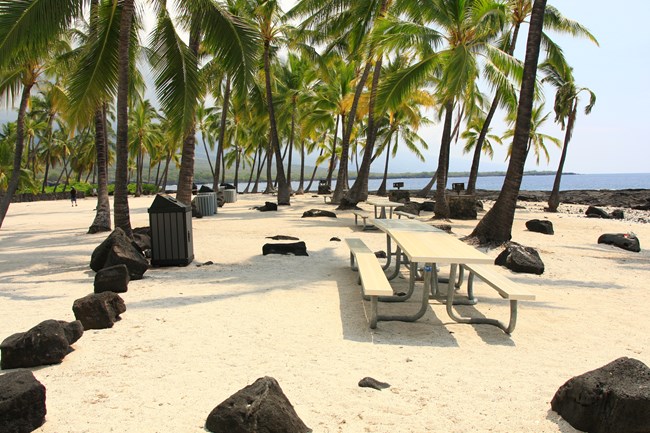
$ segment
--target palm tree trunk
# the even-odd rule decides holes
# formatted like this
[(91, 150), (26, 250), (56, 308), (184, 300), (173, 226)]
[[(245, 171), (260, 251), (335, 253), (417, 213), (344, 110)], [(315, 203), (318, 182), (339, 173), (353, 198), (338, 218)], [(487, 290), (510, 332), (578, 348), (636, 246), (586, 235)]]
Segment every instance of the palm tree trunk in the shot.
[(293, 149), (295, 134), (295, 123), (296, 103), (296, 99), (294, 95), (293, 101), (292, 114), (290, 132), (290, 137), (288, 147), (289, 156), (288, 154), (287, 175), (287, 179), (289, 184), (289, 188), (290, 192), (293, 192), (292, 185), (291, 186), (292, 178), (292, 163)]
[(142, 150), (142, 143), (140, 138), (138, 141), (138, 146), (136, 158), (136, 182), (135, 197), (140, 197), (142, 194), (142, 180), (143, 158), (144, 156)]
[[(384, 170), (382, 182), (379, 187), (377, 191), (377, 195), (382, 196), (386, 196), (387, 190), (387, 174), (389, 165), (390, 155), (391, 143), (390, 138), (390, 134), (387, 138), (386, 153), (385, 165)], [(396, 135), (396, 146), (399, 136), (400, 135)]]
[(18, 113), (16, 131), (16, 145), (13, 163), (12, 174), (8, 184), (7, 190), (2, 198), (0, 202), (0, 229), (10, 205), (13, 195), (17, 189), (19, 183), (24, 147), (24, 125), (25, 117), (31, 90), (33, 86), (33, 82), (24, 86)]
[(219, 188), (222, 161), (227, 119), (227, 115), (229, 108), (229, 104), (231, 89), (231, 80), (230, 75), (227, 76), (223, 99), (222, 110), (220, 122), (219, 140), (217, 150), (213, 180), (213, 190), (218, 192)]
[[(257, 193), (258, 191), (261, 174), (265, 166), (266, 160), (268, 155), (264, 153), (264, 156), (260, 161), (258, 165), (256, 177), (255, 182), (253, 186), (252, 193)], [(262, 145), (261, 147), (260, 145), (260, 157), (262, 157), (263, 149)]]
[(103, 104), (102, 108), (96, 110), (94, 119), (95, 123), (95, 139), (98, 180), (96, 214), (93, 222), (89, 228), (88, 232), (89, 234), (111, 230), (111, 223), (110, 204), (108, 190), (108, 168), (107, 163), (108, 157), (108, 149), (106, 132), (104, 128), (105, 125), (104, 120), (106, 104)]
[(451, 140), (451, 128), (453, 113), (453, 101), (449, 101), (445, 103), (445, 118), (439, 156), (437, 175), (437, 184), (435, 204), (434, 208), (435, 218), (449, 218), (449, 206), (446, 197), (446, 188), (449, 163), (449, 156)]
[(377, 130), (378, 126), (375, 123), (374, 112), (378, 85), (381, 72), (382, 60), (381, 56), (376, 60), (373, 76), (370, 93), (368, 113), (367, 138), (361, 165), (357, 171), (357, 176), (353, 185), (346, 195), (346, 199), (352, 203), (356, 203), (367, 200), (368, 194), (368, 185), (370, 168), (374, 151)]
[(347, 125), (344, 125), (343, 136), (341, 146), (341, 152), (339, 168), (337, 179), (337, 184), (332, 197), (332, 203), (340, 203), (348, 184), (348, 165), (350, 141), (351, 134), (356, 116), (357, 107), (371, 69), (373, 64), (369, 59), (366, 63), (362, 74), (358, 81), (352, 105), (348, 114)]
[[(179, 177), (176, 196), (177, 201), (189, 205), (191, 204), (194, 179), (194, 172), (195, 152), (196, 138), (195, 115), (193, 111), (192, 116), (192, 122), (185, 134), (183, 144), (181, 160), (181, 166), (179, 172)], [(198, 55), (200, 40), (200, 31), (197, 25), (193, 25), (191, 31), (190, 36), (189, 49), (197, 59)]]
[[(305, 192), (309, 192), (314, 181), (315, 177), (318, 167), (318, 165), (315, 165), (315, 166), (310, 179), (309, 184), (308, 183), (306, 190), (305, 188)], [(322, 147), (319, 154), (319, 158), (321, 155), (322, 157), (323, 151)]]
[(344, 124), (345, 118), (345, 114), (338, 116), (337, 114), (335, 123), (334, 136), (332, 145), (331, 156), (328, 167), (328, 171), (326, 180), (328, 187), (332, 188), (331, 187), (332, 180), (332, 176), (336, 163), (336, 147), (338, 135), (339, 121), (342, 117)]
[(273, 185), (272, 172), (272, 167), (273, 153), (272, 144), (269, 136), (269, 141), (267, 145), (266, 154), (267, 159), (266, 170), (266, 187), (263, 193), (268, 195), (276, 191)]
[(247, 185), (243, 193), (248, 193), (251, 185), (253, 177), (256, 172), (256, 164), (258, 161), (258, 155), (260, 154), (259, 149), (257, 149), (254, 154), (254, 156), (252, 164), (250, 170), (250, 175), (248, 180)]
[(304, 138), (301, 143), (301, 155), (300, 176), (298, 189), (296, 193), (301, 195), (304, 194), (304, 186), (305, 164), (305, 147)]
[(547, 212), (557, 212), (560, 200), (559, 198), (561, 179), (566, 158), (569, 143), (571, 139), (573, 128), (577, 113), (577, 99), (573, 104), (571, 112), (568, 118), (563, 147), (559, 164), (554, 181), (553, 188), (549, 197)]
[(128, 162), (128, 108), (130, 61), (129, 54), (132, 20), (134, 9), (134, 0), (123, 0), (120, 22), (118, 57), (118, 80), (117, 105), (116, 165), (114, 201), (114, 212), (115, 226), (123, 229), (128, 236), (132, 238), (128, 200), (127, 180)]
[(521, 184), (527, 153), (527, 145), (529, 138), (537, 69), (546, 3), (546, 0), (535, 0), (532, 8), (521, 89), (517, 116), (510, 160), (503, 187), (494, 205), (483, 217), (470, 236), (476, 238), (482, 243), (505, 242), (510, 240), (517, 199)]
[(270, 41), (266, 40), (264, 43), (264, 66), (267, 104), (269, 115), (271, 139), (271, 145), (276, 157), (276, 174), (278, 183), (277, 202), (278, 205), (290, 205), (290, 189), (285, 174), (284, 167), (283, 167), (276, 121), (272, 95), (270, 59)]

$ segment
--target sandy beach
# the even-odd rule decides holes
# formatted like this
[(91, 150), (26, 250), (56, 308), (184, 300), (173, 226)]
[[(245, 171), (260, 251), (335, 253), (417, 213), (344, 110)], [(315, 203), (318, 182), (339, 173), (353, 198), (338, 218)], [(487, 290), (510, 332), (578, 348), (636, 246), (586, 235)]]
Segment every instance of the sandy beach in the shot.
[[(360, 237), (374, 250), (385, 250), (385, 237), (380, 231), (360, 231), (350, 211), (337, 211), (338, 219), (300, 217), (308, 209), (335, 210), (312, 195), (293, 197), (292, 206), (264, 213), (250, 209), (274, 198), (261, 195), (240, 195), (237, 203), (227, 203), (215, 216), (193, 220), (195, 261), (187, 267), (150, 268), (142, 280), (132, 281), (122, 296), (128, 308), (112, 329), (87, 331), (61, 364), (31, 369), (47, 390), (47, 418), (39, 433), (90, 432), (203, 432), (207, 414), (225, 398), (264, 375), (276, 378), (302, 420), (315, 432), (331, 433), (516, 432), (577, 432), (549, 408), (555, 391), (570, 378), (627, 355), (650, 365), (650, 321), (648, 317), (650, 264), (650, 225), (628, 220), (588, 219), (582, 214), (586, 206), (562, 206), (559, 214), (543, 213), (544, 203), (526, 203), (516, 214), (512, 240), (538, 250), (547, 270), (541, 276), (499, 270), (536, 296), (536, 301), (520, 302), (518, 325), (511, 336), (492, 326), (457, 324), (448, 317), (444, 306), (432, 300), (426, 315), (416, 323), (380, 322), (374, 331), (368, 325), (369, 304), (362, 301), (345, 243), (330, 238)], [(0, 233), (0, 339), (27, 330), (45, 319), (73, 321), (72, 302), (92, 292), (94, 272), (89, 268), (90, 253), (108, 234), (85, 234), (94, 217), (95, 199), (85, 198), (73, 209), (68, 201), (12, 203)], [(459, 315), (508, 318), (508, 303), (483, 283), (476, 283), (477, 306), (457, 306)], [(262, 246), (279, 233), (306, 241), (309, 257), (262, 255)], [(601, 233), (635, 232), (643, 249), (639, 254), (596, 243)], [(153, 197), (130, 198), (132, 227), (149, 226), (147, 210)], [(549, 236), (527, 231), (524, 223), (534, 218), (551, 220), (556, 234)], [(383, 391), (358, 387), (359, 380), (367, 376), (392, 384)], [(450, 221), (456, 236), (468, 235), (477, 221)], [(415, 302), (382, 306), (387, 312), (416, 308)], [(400, 277), (395, 286), (406, 286), (407, 280)], [(486, 252), (496, 258), (501, 248)]]

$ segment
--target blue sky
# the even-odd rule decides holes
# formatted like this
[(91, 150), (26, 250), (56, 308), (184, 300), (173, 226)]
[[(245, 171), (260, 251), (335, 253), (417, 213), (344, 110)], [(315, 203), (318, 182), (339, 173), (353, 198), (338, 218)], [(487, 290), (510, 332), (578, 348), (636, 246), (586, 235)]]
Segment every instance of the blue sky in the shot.
[[(650, 12), (650, 0), (631, 0), (620, 6), (608, 0), (557, 0), (549, 3), (558, 8), (566, 17), (576, 20), (588, 28), (598, 39), (600, 47), (584, 39), (577, 39), (553, 34), (553, 39), (560, 44), (573, 68), (577, 84), (591, 89), (597, 94), (597, 102), (590, 116), (584, 115), (585, 96), (581, 104), (564, 171), (582, 173), (650, 173), (650, 137), (644, 125), (650, 114), (650, 65), (648, 59), (650, 52), (650, 25), (646, 22)], [(402, 153), (390, 163), (390, 172), (405, 172), (434, 171), (437, 164), (441, 127), (433, 126), (419, 131), (429, 145), (429, 150), (425, 152), (426, 162), (421, 162), (407, 153)], [(462, 154), (462, 142), (452, 144), (450, 171), (469, 171), (472, 157)], [(527, 170), (556, 170), (561, 150), (550, 144), (550, 162), (543, 161), (537, 166), (531, 154), (527, 163)], [(505, 147), (496, 149), (493, 161), (483, 157), (480, 171), (503, 170), (507, 168)], [(563, 139), (565, 133), (554, 122), (552, 113), (543, 132)], [(492, 132), (500, 135), (507, 128), (503, 122), (495, 121)], [(549, 89), (546, 93), (546, 106), (548, 111), (552, 111), (554, 94)], [(1, 110), (0, 121), (15, 120), (15, 113)], [(383, 158), (378, 158), (371, 171), (383, 171)], [(526, 27), (518, 43), (518, 47), (525, 47)], [(295, 1), (284, 0), (285, 8)]]

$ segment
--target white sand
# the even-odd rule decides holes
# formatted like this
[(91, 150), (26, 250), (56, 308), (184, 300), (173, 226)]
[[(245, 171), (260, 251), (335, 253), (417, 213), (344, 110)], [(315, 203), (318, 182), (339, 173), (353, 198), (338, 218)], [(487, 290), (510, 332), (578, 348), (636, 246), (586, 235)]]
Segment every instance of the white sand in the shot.
[[(521, 302), (517, 327), (511, 337), (493, 326), (457, 324), (447, 316), (444, 305), (433, 303), (424, 318), (415, 323), (380, 322), (376, 330), (370, 330), (365, 316), (370, 306), (362, 302), (345, 243), (329, 241), (331, 237), (359, 236), (375, 250), (385, 249), (385, 236), (377, 231), (358, 232), (350, 212), (339, 212), (339, 219), (299, 218), (307, 209), (335, 209), (312, 195), (294, 198), (291, 207), (263, 214), (249, 208), (274, 198), (260, 195), (241, 196), (239, 202), (222, 207), (216, 216), (193, 221), (196, 260), (190, 266), (151, 269), (123, 295), (128, 309), (112, 329), (87, 331), (60, 365), (32, 369), (47, 389), (47, 419), (38, 432), (202, 432), (208, 412), (233, 393), (262, 376), (274, 376), (304, 422), (316, 432), (382, 433), (463, 432), (572, 432), (576, 431), (550, 409), (550, 399), (566, 380), (626, 355), (650, 364), (650, 289), (650, 252), (633, 253), (595, 242), (600, 234), (633, 231), (639, 236), (642, 248), (650, 242), (650, 225), (623, 221), (588, 219), (578, 214), (544, 214), (540, 203), (517, 211), (512, 240), (538, 249), (547, 269), (541, 276), (503, 272), (538, 297), (535, 302)], [(75, 209), (67, 201), (12, 204), (0, 235), (0, 339), (28, 329), (45, 319), (75, 320), (71, 309), (74, 300), (92, 292), (93, 274), (88, 265), (91, 252), (108, 234), (85, 235), (94, 215), (95, 200), (83, 199)], [(457, 307), (460, 313), (508, 319), (508, 303), (480, 282), (475, 290), (480, 301), (475, 307)], [(310, 257), (261, 256), (262, 245), (276, 234), (292, 235), (306, 242)], [(149, 196), (130, 200), (133, 227), (148, 225)], [(535, 217), (551, 219), (557, 232), (553, 237), (526, 231), (524, 222)], [(357, 387), (358, 381), (367, 375), (393, 385), (384, 391)], [(468, 235), (476, 221), (451, 221), (456, 235)], [(379, 305), (387, 312), (417, 305)], [(215, 265), (196, 267), (210, 259)], [(487, 252), (496, 257), (501, 249)]]

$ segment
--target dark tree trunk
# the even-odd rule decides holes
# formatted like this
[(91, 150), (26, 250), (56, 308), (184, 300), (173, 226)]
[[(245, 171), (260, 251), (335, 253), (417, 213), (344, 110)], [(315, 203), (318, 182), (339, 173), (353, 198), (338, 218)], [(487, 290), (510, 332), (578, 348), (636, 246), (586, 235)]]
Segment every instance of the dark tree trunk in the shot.
[(375, 145), (377, 129), (375, 122), (374, 112), (378, 85), (380, 77), (382, 64), (381, 55), (375, 64), (370, 92), (368, 114), (367, 137), (361, 165), (358, 170), (356, 179), (353, 185), (346, 195), (347, 200), (352, 203), (356, 203), (367, 200), (368, 194), (368, 185), (370, 169)]
[(213, 188), (215, 191), (219, 191), (220, 178), (224, 144), (228, 109), (229, 109), (229, 104), (231, 89), (231, 77), (228, 75), (224, 92), (223, 100), (222, 115), (221, 113), (220, 127), (215, 165), (213, 180)]
[(105, 124), (105, 105), (95, 112), (95, 140), (98, 178), (97, 197), (97, 205), (95, 218), (88, 231), (89, 234), (99, 232), (110, 231), (111, 227), (110, 204), (108, 190), (108, 149), (106, 132), (104, 128)]
[(305, 148), (304, 139), (301, 143), (301, 148), (300, 146), (301, 154), (300, 176), (298, 189), (295, 193), (300, 195), (304, 194), (305, 169)]
[(128, 107), (130, 63), (129, 51), (132, 21), (134, 10), (134, 0), (123, 0), (120, 22), (118, 57), (118, 80), (117, 103), (116, 165), (114, 199), (114, 214), (115, 226), (123, 229), (128, 236), (132, 237), (128, 199), (127, 181), (128, 169)]
[(8, 183), (8, 188), (0, 203), (0, 229), (10, 205), (13, 195), (17, 189), (20, 177), (20, 172), (24, 149), (24, 131), (25, 133), (24, 122), (31, 90), (34, 83), (32, 82), (23, 87), (22, 95), (18, 113), (16, 131), (16, 144), (13, 163), (12, 174)]
[(264, 66), (267, 103), (269, 115), (271, 138), (271, 145), (276, 158), (276, 174), (278, 183), (277, 200), (277, 205), (290, 205), (290, 189), (289, 184), (286, 178), (282, 160), (274, 108), (273, 102), (271, 82), (270, 53), (270, 42), (265, 40), (264, 47)]
[[(387, 196), (387, 174), (389, 165), (391, 145), (390, 139), (390, 135), (388, 136), (386, 147), (386, 155), (384, 171), (383, 175), (382, 182), (377, 191), (377, 195), (382, 196)], [(399, 135), (396, 134), (395, 145), (397, 145)]]
[(261, 179), (261, 174), (265, 166), (266, 161), (267, 157), (267, 154), (264, 154), (264, 157), (262, 158), (262, 154), (264, 150), (262, 146), (260, 146), (260, 151), (259, 149), (261, 159), (258, 165), (258, 167), (255, 182), (252, 191), (252, 193), (256, 193), (258, 192), (260, 177)]
[(351, 134), (356, 116), (357, 107), (372, 66), (372, 63), (369, 59), (365, 66), (362, 74), (358, 81), (352, 105), (348, 114), (347, 125), (344, 125), (343, 136), (341, 146), (341, 152), (339, 168), (337, 179), (337, 184), (332, 197), (332, 202), (338, 204), (342, 199), (348, 184), (348, 165), (350, 141)]
[(561, 179), (566, 158), (569, 143), (571, 139), (574, 124), (577, 114), (577, 100), (573, 103), (571, 112), (568, 118), (564, 141), (561, 156), (555, 178), (553, 188), (550, 194), (548, 202), (548, 207), (546, 210), (549, 212), (556, 212), (560, 202), (559, 198)]
[(448, 101), (445, 105), (445, 117), (440, 149), (437, 176), (437, 184), (434, 210), (435, 214), (435, 218), (449, 218), (449, 206), (446, 197), (446, 190), (449, 162), (449, 156), (451, 140), (451, 128), (453, 113), (453, 101)]
[[(184, 137), (181, 160), (181, 166), (179, 172), (179, 177), (176, 196), (177, 201), (189, 205), (191, 204), (194, 179), (194, 171), (195, 153), (196, 137), (195, 112), (192, 112), (192, 122), (187, 131), (184, 131)], [(193, 25), (190, 34), (189, 50), (198, 58), (200, 39), (200, 31), (197, 25)], [(197, 101), (191, 101), (195, 105)], [(191, 67), (198, 67), (195, 64)]]
[(510, 160), (503, 187), (494, 205), (479, 222), (470, 236), (478, 239), (482, 243), (502, 243), (510, 240), (516, 205), (524, 170), (528, 145), (537, 69), (546, 3), (546, 0), (535, 0), (532, 8), (521, 89)]
[(328, 167), (328, 171), (326, 180), (328, 187), (331, 188), (333, 172), (336, 164), (336, 147), (338, 135), (339, 121), (342, 116), (344, 121), (344, 115), (337, 115), (335, 125), (334, 136), (332, 146), (331, 155)]
[[(310, 180), (305, 190), (305, 192), (309, 192), (313, 183), (317, 172), (318, 166), (319, 165), (315, 165), (314, 169), (311, 176)], [(319, 158), (323, 153), (323, 149), (321, 148), (319, 155)]]

